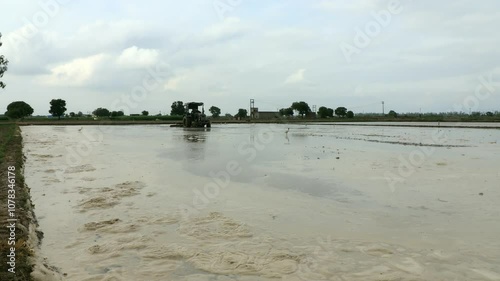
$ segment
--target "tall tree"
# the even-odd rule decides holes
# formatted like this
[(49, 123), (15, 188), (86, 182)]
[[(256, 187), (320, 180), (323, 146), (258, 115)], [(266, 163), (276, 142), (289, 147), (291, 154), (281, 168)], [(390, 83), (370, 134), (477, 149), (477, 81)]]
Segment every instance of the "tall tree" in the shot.
[(33, 112), (33, 108), (28, 104), (23, 101), (16, 101), (11, 103), (7, 106), (7, 110), (5, 113), (6, 116), (13, 119), (23, 118), (32, 114)]
[(109, 117), (110, 115), (110, 111), (108, 109), (104, 108), (98, 108), (91, 113), (94, 115), (100, 117)]
[[(0, 78), (2, 78), (4, 74), (7, 70), (8, 60), (2, 55), (0, 55)], [(5, 86), (5, 85), (1, 80), (0, 82), (0, 88), (4, 88)], [(0, 32), (0, 40), (2, 36), (2, 35)], [(2, 44), (0, 41), (0, 46), (2, 46)]]
[(311, 112), (311, 110), (309, 106), (306, 102), (302, 101), (298, 102), (294, 102), (291, 107), (294, 110), (298, 111), (301, 116), (304, 117), (304, 115), (306, 115)]
[(333, 113), (334, 113), (333, 109), (322, 106), (322, 107), (319, 108), (318, 112), (317, 112), (320, 118), (322, 118), (333, 117)]
[(280, 115), (285, 116), (293, 116), (294, 114), (294, 110), (290, 107), (288, 108), (283, 108), (279, 110)]
[(144, 116), (148, 116), (149, 114), (149, 112), (145, 110), (144, 111), (143, 110), (141, 114)]
[(66, 110), (66, 101), (61, 99), (52, 99), (50, 103), (51, 106), (50, 107), (49, 113), (51, 113), (53, 117), (58, 117), (59, 120), (61, 116), (63, 116)]
[(248, 111), (245, 109), (240, 108), (238, 111), (238, 113), (234, 116), (242, 118), (246, 118), (248, 114)]
[(185, 110), (184, 105), (182, 101), (175, 101), (177, 102), (173, 102), (171, 106), (171, 111), (170, 115), (183, 115), (185, 114)]
[(209, 109), (209, 111), (212, 115), (212, 117), (216, 118), (220, 116), (221, 112), (220, 108), (219, 108), (215, 106), (211, 106)]
[(339, 107), (335, 109), (335, 115), (339, 116), (340, 117), (345, 117), (347, 114), (347, 108), (343, 107)]

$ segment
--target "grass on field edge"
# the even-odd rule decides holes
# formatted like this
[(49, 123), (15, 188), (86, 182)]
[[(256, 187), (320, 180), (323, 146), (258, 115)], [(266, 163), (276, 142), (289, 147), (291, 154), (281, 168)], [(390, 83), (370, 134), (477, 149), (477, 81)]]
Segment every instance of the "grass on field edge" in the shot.
[[(24, 178), (24, 158), (22, 150), (22, 138), (19, 126), (15, 124), (0, 124), (0, 178), (1, 178), (0, 191), (0, 280), (25, 281), (33, 281), (31, 274), (33, 270), (33, 258), (34, 251), (33, 249), (37, 247), (42, 235), (41, 232), (35, 231), (37, 224), (33, 210), (34, 205), (30, 201), (30, 190), (26, 185)], [(8, 175), (7, 171), (9, 166), (15, 166), (15, 209), (16, 227), (15, 246), (7, 244), (10, 236), (10, 231), (7, 227), (7, 219), (9, 218), (8, 207)], [(8, 260), (7, 256), (11, 251), (11, 247), (15, 247), (15, 273), (8, 272), (10, 265), (7, 264)], [(36, 233), (34, 239), (30, 233)]]

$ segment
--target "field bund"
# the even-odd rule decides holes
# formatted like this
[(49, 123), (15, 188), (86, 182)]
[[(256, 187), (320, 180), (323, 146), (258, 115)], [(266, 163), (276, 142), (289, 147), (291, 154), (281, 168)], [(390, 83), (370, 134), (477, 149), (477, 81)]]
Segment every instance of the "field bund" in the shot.
[(220, 125), (207, 131), (171, 128), (167, 125), (133, 126), (22, 126), (25, 156), (25, 177), (31, 193), (40, 230), (44, 232), (41, 248), (35, 253), (42, 262), (36, 266), (34, 276), (39, 280), (257, 280), (500, 280), (500, 169), (500, 129), (374, 127), (301, 124), (288, 125), (268, 124)]

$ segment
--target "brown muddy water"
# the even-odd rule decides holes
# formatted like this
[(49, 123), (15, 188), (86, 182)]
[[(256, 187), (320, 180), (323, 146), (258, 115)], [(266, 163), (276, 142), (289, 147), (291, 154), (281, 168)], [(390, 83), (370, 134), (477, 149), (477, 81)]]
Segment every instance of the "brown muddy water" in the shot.
[(210, 130), (189, 130), (164, 126), (30, 126), (22, 128), (26, 161), (25, 173), (44, 238), (37, 256), (44, 261), (37, 265), (35, 276), (40, 280), (373, 280), (500, 280), (500, 130), (329, 126), (319, 125), (218, 125)]

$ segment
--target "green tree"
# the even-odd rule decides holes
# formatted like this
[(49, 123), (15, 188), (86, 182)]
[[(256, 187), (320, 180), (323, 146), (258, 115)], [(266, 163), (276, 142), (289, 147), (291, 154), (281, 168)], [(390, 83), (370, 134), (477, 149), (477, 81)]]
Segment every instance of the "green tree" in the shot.
[(75, 117), (76, 116), (75, 112), (70, 112), (69, 115), (71, 117)]
[(311, 112), (311, 110), (309, 106), (306, 102), (302, 101), (298, 102), (294, 102), (291, 107), (294, 110), (298, 111), (301, 116), (304, 117), (304, 115), (306, 115)]
[(389, 117), (397, 118), (398, 116), (398, 115), (394, 110), (390, 110), (388, 114)]
[(23, 118), (27, 116), (30, 116), (33, 112), (33, 108), (28, 104), (23, 101), (16, 101), (11, 103), (7, 106), (7, 110), (5, 113), (6, 116), (12, 119), (16, 119)]
[(149, 112), (145, 110), (143, 111), (142, 112), (143, 117), (144, 116), (148, 116), (149, 114)]
[(52, 99), (50, 103), (51, 106), (50, 107), (49, 113), (51, 113), (53, 117), (58, 117), (59, 120), (61, 116), (63, 116), (66, 110), (66, 101), (61, 99)]
[(78, 117), (82, 117), (83, 115), (83, 114), (80, 110), (77, 114)]
[(227, 118), (233, 118), (233, 117), (230, 113), (226, 113), (225, 116)]
[(283, 108), (279, 110), (280, 115), (283, 116), (293, 116), (294, 114), (294, 110), (290, 107), (288, 108)]
[(238, 111), (238, 112), (235, 116), (235, 117), (246, 118), (248, 114), (248, 111), (245, 109), (240, 108)]
[(318, 113), (318, 114), (320, 117), (321, 118), (333, 117), (333, 113), (334, 113), (333, 109), (322, 106), (322, 107), (319, 108)]
[(347, 111), (347, 118), (354, 118), (354, 114), (353, 111)]
[(220, 116), (221, 112), (220, 108), (219, 108), (215, 106), (211, 106), (209, 109), (209, 111), (212, 115), (212, 117), (216, 118)]
[[(0, 55), (0, 78), (2, 78), (4, 74), (7, 70), (8, 60), (2, 55)], [(5, 86), (5, 85), (1, 80), (0, 82), (0, 88), (4, 88)], [(0, 32), (0, 40), (2, 36), (2, 35)], [(0, 46), (2, 46), (2, 44), (0, 41)]]
[(491, 112), (486, 112), (486, 116), (489, 116), (490, 117), (495, 115)]
[(335, 109), (335, 115), (339, 116), (340, 117), (345, 117), (347, 114), (347, 108), (343, 107), (339, 107)]
[(185, 110), (184, 105), (182, 101), (175, 101), (177, 102), (173, 102), (171, 106), (171, 111), (170, 115), (181, 115), (181, 116), (185, 114)]
[(110, 115), (110, 111), (108, 109), (104, 108), (98, 108), (91, 113), (94, 115), (100, 117), (109, 117)]

